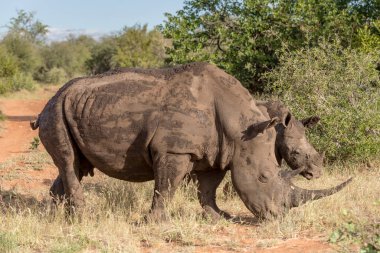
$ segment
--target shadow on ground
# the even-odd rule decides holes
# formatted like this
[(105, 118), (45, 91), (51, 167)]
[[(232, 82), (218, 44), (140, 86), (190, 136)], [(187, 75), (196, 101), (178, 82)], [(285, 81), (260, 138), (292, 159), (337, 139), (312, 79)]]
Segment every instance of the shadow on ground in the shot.
[(24, 210), (28, 208), (32, 208), (43, 211), (47, 210), (47, 209), (50, 204), (50, 200), (46, 199), (44, 199), (41, 201), (37, 199), (32, 196), (29, 196), (17, 193), (13, 191), (0, 191), (0, 209), (3, 213), (7, 211), (8, 210), (19, 211)]
[(28, 122), (32, 120), (35, 120), (36, 118), (36, 116), (19, 116), (5, 115), (6, 120), (10, 121), (19, 122), (28, 121)]

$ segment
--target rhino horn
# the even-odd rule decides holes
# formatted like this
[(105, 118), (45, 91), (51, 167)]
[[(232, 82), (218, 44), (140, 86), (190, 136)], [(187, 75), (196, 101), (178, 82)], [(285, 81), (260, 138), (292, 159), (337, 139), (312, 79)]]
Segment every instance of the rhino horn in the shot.
[(301, 205), (309, 201), (320, 199), (324, 197), (329, 196), (341, 190), (345, 187), (351, 182), (353, 178), (352, 177), (350, 178), (344, 182), (334, 187), (328, 188), (329, 189), (315, 190), (309, 190), (298, 187), (293, 184), (294, 183), (289, 182), (291, 190), (290, 197), (290, 207), (296, 207)]

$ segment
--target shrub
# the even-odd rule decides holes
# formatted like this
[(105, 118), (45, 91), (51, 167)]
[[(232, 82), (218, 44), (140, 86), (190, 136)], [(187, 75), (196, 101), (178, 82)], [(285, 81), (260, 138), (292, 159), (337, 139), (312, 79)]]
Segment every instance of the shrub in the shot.
[(62, 68), (53, 67), (52, 69), (48, 70), (45, 68), (40, 68), (38, 72), (35, 73), (33, 77), (35, 79), (44, 83), (48, 83), (53, 84), (63, 83), (68, 77), (68, 76), (65, 70)]
[(103, 38), (102, 42), (101, 42), (94, 47), (91, 51), (91, 56), (87, 61), (86, 59), (85, 65), (88, 73), (91, 74), (100, 74), (110, 70), (111, 69), (115, 67), (115, 65), (112, 60), (113, 57), (116, 53), (116, 48), (115, 41), (111, 38)]
[(18, 73), (17, 60), (14, 56), (9, 53), (3, 45), (0, 45), (0, 77), (8, 77), (13, 76), (17, 71)]
[(41, 66), (42, 62), (38, 50), (38, 46), (29, 41), (22, 37), (17, 34), (7, 34), (3, 39), (2, 43), (6, 48), (7, 50), (16, 60), (17, 65), (19, 70), (26, 73), (32, 73)]
[(67, 79), (67, 75), (65, 70), (61, 68), (58, 68), (54, 67), (46, 73), (46, 81), (50, 83), (59, 83), (63, 82)]
[(379, 20), (372, 22), (371, 26), (367, 25), (360, 29), (359, 29), (357, 37), (358, 48), (359, 48), (365, 52), (372, 52), (377, 50), (378, 52), (380, 49), (380, 18)]
[(12, 77), (11, 82), (11, 91), (18, 91), (24, 89), (29, 90), (33, 90), (35, 87), (35, 83), (31, 75), (32, 74), (22, 73), (18, 73)]
[(35, 83), (31, 75), (30, 74), (22, 73), (18, 73), (11, 77), (4, 77), (0, 78), (0, 94), (3, 94), (7, 92), (11, 92), (18, 91), (24, 89), (29, 90), (33, 90), (35, 87)]
[(379, 74), (376, 69), (377, 56), (351, 49), (343, 49), (338, 42), (328, 44), (323, 41), (318, 47), (298, 50), (291, 52), (285, 52), (280, 58), (280, 66), (265, 76), (269, 84), (268, 88), (281, 98), (299, 118), (317, 114), (321, 117), (321, 123), (309, 133), (312, 141), (321, 151), (325, 151), (329, 161), (343, 161), (347, 160), (358, 161), (363, 161), (380, 154), (380, 85)]

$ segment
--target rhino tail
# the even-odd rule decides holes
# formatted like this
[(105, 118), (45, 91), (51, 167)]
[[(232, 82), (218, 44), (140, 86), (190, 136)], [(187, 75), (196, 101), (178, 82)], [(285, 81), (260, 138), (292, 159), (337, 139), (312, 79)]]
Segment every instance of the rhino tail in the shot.
[(39, 126), (39, 124), (40, 116), (38, 115), (36, 120), (34, 120), (30, 121), (30, 127), (33, 129), (31, 130), (36, 130)]

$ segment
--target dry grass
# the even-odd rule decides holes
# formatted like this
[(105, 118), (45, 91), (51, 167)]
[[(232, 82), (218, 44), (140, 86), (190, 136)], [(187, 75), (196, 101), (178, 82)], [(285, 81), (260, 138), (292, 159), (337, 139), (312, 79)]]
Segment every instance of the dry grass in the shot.
[[(23, 154), (9, 159), (2, 163), (0, 163), (0, 170), (10, 168), (14, 171), (19, 171), (31, 169), (34, 170), (41, 170), (48, 164), (53, 166), (53, 162), (51, 158), (48, 154), (47, 152), (39, 150), (33, 150), (28, 153)], [(19, 177), (22, 177), (22, 173), (20, 173)]]
[[(374, 163), (370, 169), (364, 166), (354, 166), (344, 169), (340, 167), (332, 168), (320, 179), (313, 181), (298, 179), (295, 183), (306, 188), (322, 188), (334, 185), (355, 174), (355, 180), (343, 191), (333, 196), (291, 210), (289, 214), (280, 219), (259, 224), (237, 224), (223, 220), (216, 222), (204, 218), (196, 197), (195, 185), (184, 185), (177, 192), (174, 199), (168, 206), (169, 221), (164, 223), (142, 223), (143, 217), (148, 211), (151, 203), (153, 183), (128, 183), (99, 175), (83, 180), (87, 202), (85, 213), (81, 220), (69, 222), (65, 219), (64, 213), (60, 208), (54, 218), (50, 213), (50, 204), (46, 201), (38, 201), (32, 197), (26, 197), (13, 192), (2, 192), (3, 200), (0, 222), (0, 252), (136, 252), (140, 251), (153, 252), (192, 252), (196, 249), (210, 246), (225, 250), (235, 251), (252, 250), (256, 247), (269, 247), (274, 246), (284, 239), (303, 237), (312, 238), (316, 236), (335, 243), (340, 251), (351, 251), (354, 245), (363, 245), (367, 242), (376, 245), (376, 234), (380, 234), (379, 228), (380, 216), (380, 163)], [(223, 209), (241, 217), (247, 221), (251, 216), (237, 197), (224, 199), (219, 188), (217, 201)]]

